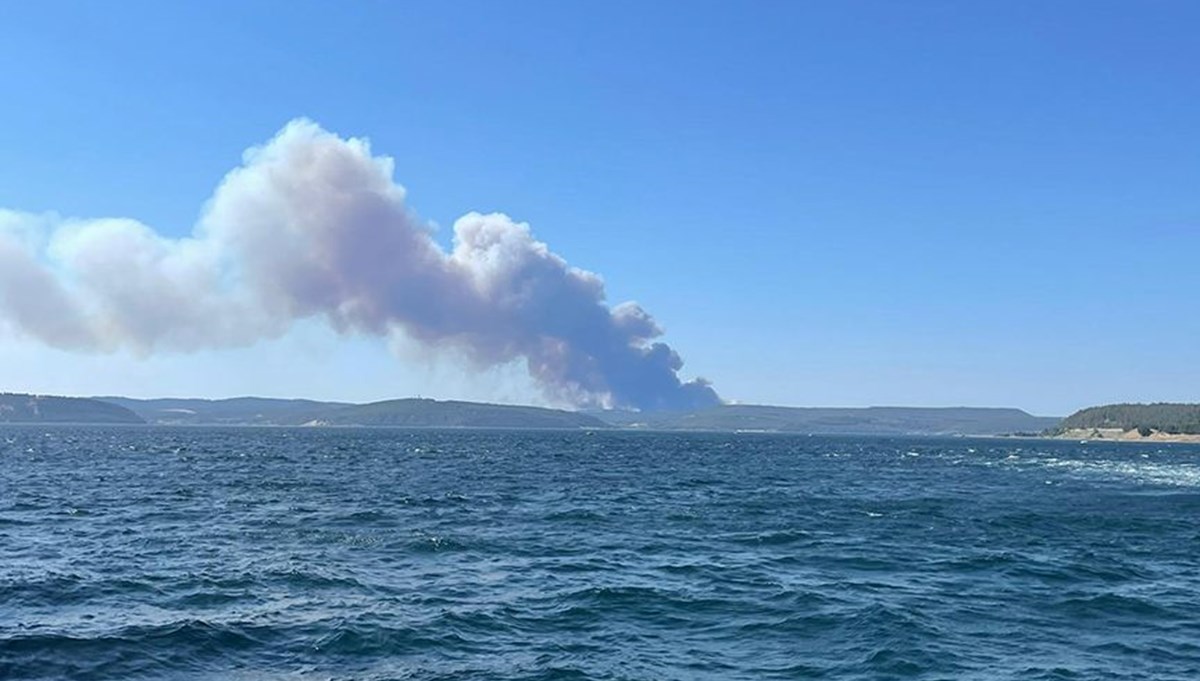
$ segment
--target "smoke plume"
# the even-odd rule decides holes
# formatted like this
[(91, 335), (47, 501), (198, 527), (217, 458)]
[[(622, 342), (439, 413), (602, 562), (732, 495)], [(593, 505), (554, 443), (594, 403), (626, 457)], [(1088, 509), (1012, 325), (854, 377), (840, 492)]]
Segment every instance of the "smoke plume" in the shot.
[(291, 122), (265, 145), (247, 150), (243, 164), (223, 178), (190, 237), (168, 239), (138, 221), (126, 219), (68, 220), (0, 210), (0, 324), (63, 350), (107, 352), (126, 348), (140, 354), (240, 346), (283, 335), (296, 320), (320, 316), (343, 334), (403, 335), (434, 347), (456, 347), (481, 369), (521, 359), (549, 399), (578, 405), (680, 410), (719, 403), (719, 398), (705, 380), (680, 381), (680, 355), (657, 339), (663, 332), (652, 317), (634, 302), (608, 307), (601, 278), (573, 267), (534, 238), (529, 227), (502, 214), (467, 213), (453, 224), (453, 247), (448, 253), (407, 207), (404, 188), (394, 182), (392, 159), (373, 155), (365, 139), (343, 139), (304, 119)]

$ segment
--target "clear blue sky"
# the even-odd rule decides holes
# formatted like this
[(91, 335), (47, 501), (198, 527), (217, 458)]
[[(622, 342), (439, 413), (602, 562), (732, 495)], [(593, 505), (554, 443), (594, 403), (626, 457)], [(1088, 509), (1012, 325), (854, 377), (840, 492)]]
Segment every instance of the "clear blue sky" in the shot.
[[(656, 316), (687, 363), (684, 374), (709, 377), (727, 400), (796, 405), (1012, 405), (1049, 415), (1110, 401), (1200, 400), (1200, 2), (659, 2), (8, 2), (0, 3), (0, 208), (83, 217), (131, 216), (170, 236), (187, 235), (219, 179), (290, 119), (306, 115), (337, 134), (368, 137), (376, 152), (392, 156), (412, 205), (423, 217), (445, 226), (469, 210), (501, 211), (532, 224), (535, 234), (572, 263), (604, 275), (612, 302), (635, 299)], [(313, 324), (286, 338), (242, 350), (151, 357), (71, 355), (0, 335), (0, 389), (85, 394), (230, 396), (245, 393), (365, 400), (413, 394), (522, 401), (533, 398), (520, 378), (500, 372), (477, 378), (443, 362), (431, 368), (372, 339), (341, 339)]]

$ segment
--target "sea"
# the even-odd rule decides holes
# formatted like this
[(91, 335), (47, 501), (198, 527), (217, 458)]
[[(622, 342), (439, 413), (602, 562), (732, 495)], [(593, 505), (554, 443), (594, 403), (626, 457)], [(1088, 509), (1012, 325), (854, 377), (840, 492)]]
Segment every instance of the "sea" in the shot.
[(617, 432), (142, 427), (0, 426), (0, 679), (370, 680), (1109, 679), (1200, 679), (1200, 445), (1078, 443), (1046, 440)]

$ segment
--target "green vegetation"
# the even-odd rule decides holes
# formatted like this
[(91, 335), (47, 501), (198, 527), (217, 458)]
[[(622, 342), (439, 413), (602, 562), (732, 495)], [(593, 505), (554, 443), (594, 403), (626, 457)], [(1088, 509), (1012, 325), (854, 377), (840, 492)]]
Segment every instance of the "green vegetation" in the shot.
[(246, 397), (218, 400), (168, 398), (145, 400), (116, 397), (87, 399), (0, 395), (0, 422), (149, 423), (163, 425), (260, 425), (293, 426), (305, 425), (434, 428), (539, 428), (584, 429), (621, 428), (688, 431), (754, 431), (815, 434), (882, 435), (996, 435), (1043, 432), (1055, 427), (1059, 419), (1033, 416), (1019, 409), (875, 407), (869, 408), (798, 408), (757, 405), (727, 405), (690, 412), (567, 411), (535, 407), (424, 399), (401, 399), (365, 404), (358, 404)]
[(875, 407), (867, 408), (799, 408), (758, 405), (725, 405), (688, 413), (661, 412), (657, 413), (610, 411), (595, 414), (615, 425), (659, 430), (746, 431), (753, 430), (818, 434), (905, 435), (994, 435), (1040, 432), (1056, 425), (1060, 419), (1033, 416), (1019, 409), (999, 408), (964, 408)]
[(322, 425), (350, 425), (369, 426), (467, 428), (607, 428), (609, 424), (582, 413), (526, 406), (505, 405), (423, 399), (400, 399), (338, 408), (308, 415), (307, 423)]
[(47, 396), (7, 393), (0, 393), (0, 423), (68, 423), (91, 424), (129, 424), (144, 423), (143, 419), (124, 407), (92, 399)]
[(125, 407), (150, 423), (165, 425), (285, 425), (301, 423), (314, 419), (322, 412), (353, 405), (347, 403), (325, 402), (297, 399), (281, 399), (246, 397), (214, 400), (181, 398), (137, 399), (118, 397), (99, 397), (95, 399)]
[(532, 407), (423, 399), (400, 399), (359, 405), (355, 404), (261, 398), (238, 398), (219, 400), (187, 399), (161, 399), (143, 400), (115, 397), (104, 397), (99, 399), (129, 408), (150, 423), (166, 425), (275, 425), (284, 426), (305, 425), (473, 428), (607, 428), (609, 424), (582, 413)]
[(1156, 403), (1152, 404), (1118, 404), (1093, 407), (1081, 410), (1063, 420), (1050, 434), (1058, 434), (1075, 429), (1120, 429), (1124, 431), (1137, 430), (1144, 437), (1155, 431), (1173, 434), (1200, 434), (1200, 404)]

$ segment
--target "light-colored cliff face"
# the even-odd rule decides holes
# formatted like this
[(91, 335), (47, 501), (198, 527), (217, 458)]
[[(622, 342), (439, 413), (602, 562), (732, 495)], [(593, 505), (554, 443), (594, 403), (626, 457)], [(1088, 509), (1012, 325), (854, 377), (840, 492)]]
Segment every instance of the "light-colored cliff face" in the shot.
[(1172, 434), (1153, 430), (1149, 436), (1142, 436), (1136, 429), (1126, 431), (1119, 428), (1079, 428), (1068, 430), (1057, 436), (1062, 439), (1103, 441), (1156, 442), (1175, 442), (1200, 443), (1200, 435), (1194, 434)]

